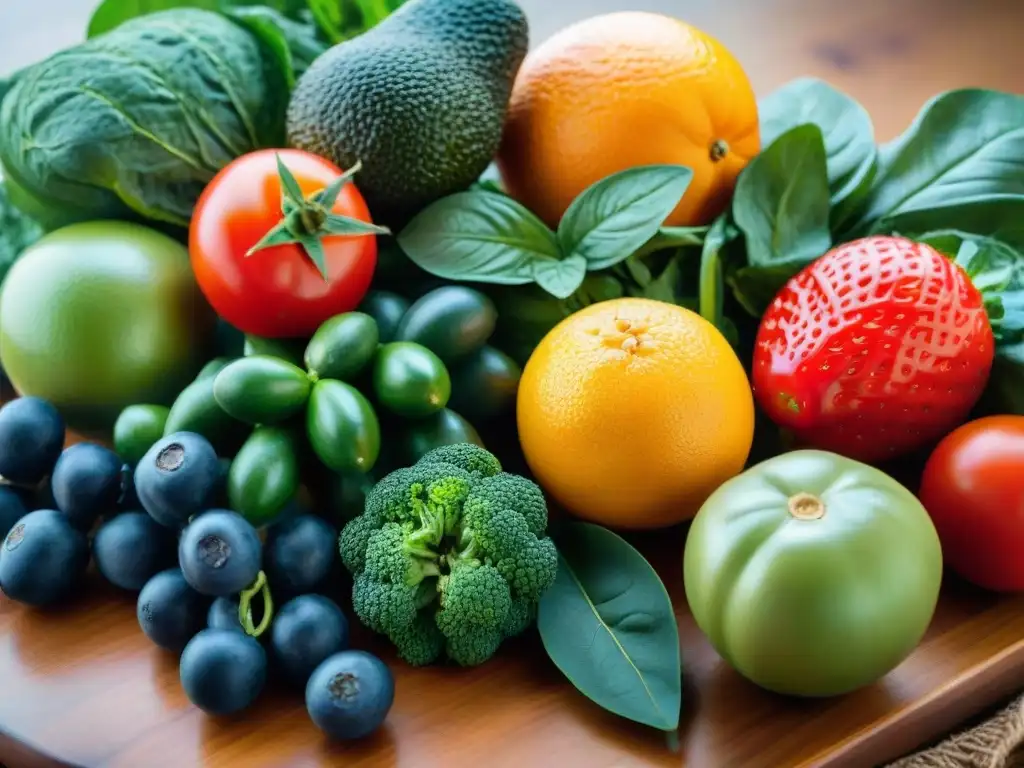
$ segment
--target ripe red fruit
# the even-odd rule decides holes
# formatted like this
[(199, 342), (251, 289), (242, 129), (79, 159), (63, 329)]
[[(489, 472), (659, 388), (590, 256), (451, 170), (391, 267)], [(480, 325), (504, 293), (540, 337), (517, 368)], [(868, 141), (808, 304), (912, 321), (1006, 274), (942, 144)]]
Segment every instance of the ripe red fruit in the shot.
[(994, 353), (993, 334), (980, 292), (960, 267), (931, 247), (901, 237), (873, 236), (840, 245), (809, 265), (785, 285), (762, 318), (756, 342), (752, 378), (756, 402), (776, 424), (791, 431), (798, 442), (867, 462), (876, 462), (913, 451), (943, 437), (965, 420), (987, 384)]

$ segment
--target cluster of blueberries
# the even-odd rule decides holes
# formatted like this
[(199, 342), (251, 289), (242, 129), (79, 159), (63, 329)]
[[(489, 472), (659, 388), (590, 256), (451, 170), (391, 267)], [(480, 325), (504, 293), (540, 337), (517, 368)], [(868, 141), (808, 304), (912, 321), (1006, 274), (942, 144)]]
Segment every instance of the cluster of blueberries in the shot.
[(225, 469), (210, 443), (199, 434), (184, 432), (162, 437), (133, 468), (103, 445), (83, 441), (65, 448), (65, 423), (55, 407), (41, 398), (21, 397), (0, 407), (0, 589), (9, 599), (39, 608), (74, 598), (85, 585), (90, 562), (109, 584), (137, 596), (137, 618), (142, 631), (156, 646), (179, 654), (180, 679), (188, 699), (209, 714), (230, 714), (252, 706), (273, 675), (304, 691), (311, 720), (331, 738), (362, 738), (380, 727), (394, 702), (394, 680), (388, 667), (372, 653), (350, 648), (349, 620), (330, 594), (340, 577), (336, 529), (328, 521), (295, 505), (262, 531), (222, 504)]

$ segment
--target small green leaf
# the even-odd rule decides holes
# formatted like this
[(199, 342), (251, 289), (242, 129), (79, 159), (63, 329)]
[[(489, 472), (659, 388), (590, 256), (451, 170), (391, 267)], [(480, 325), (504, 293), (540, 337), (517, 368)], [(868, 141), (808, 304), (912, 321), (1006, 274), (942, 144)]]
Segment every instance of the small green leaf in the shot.
[(1024, 99), (1022, 95), (979, 89), (964, 89), (947, 92), (929, 101), (904, 133), (881, 148), (880, 167), (864, 210), (850, 229), (856, 234), (899, 230), (920, 231), (950, 227), (989, 236), (1011, 226), (1020, 230), (1024, 214)]
[(833, 230), (842, 225), (864, 201), (877, 168), (878, 152), (874, 136), (874, 128), (867, 110), (853, 98), (820, 79), (803, 77), (792, 81), (760, 100), (758, 109), (760, 118), (762, 143), (766, 147), (792, 128), (805, 124), (815, 124), (822, 130), (827, 160), (828, 177), (832, 208), (830, 217)]
[(622, 261), (654, 237), (670, 213), (676, 208), (690, 184), (693, 174), (691, 169), (674, 165), (652, 165), (631, 168), (611, 175), (588, 187), (572, 202), (559, 223), (558, 238), (563, 254), (580, 254), (587, 260), (589, 270), (605, 269)]
[(641, 554), (619, 536), (599, 526), (587, 523), (568, 523), (556, 539), (559, 552), (559, 567), (555, 583), (540, 600), (537, 624), (544, 647), (552, 661), (581, 692), (603, 708), (621, 716), (668, 732), (678, 729), (681, 703), (681, 670), (679, 634), (672, 604), (659, 576)]
[(299, 235), (298, 239), (325, 282), (329, 279), (326, 262), (326, 256), (322, 242), (317, 234), (309, 234)]
[(275, 157), (282, 189), (283, 199), (288, 200), (296, 205), (301, 205), (305, 199), (302, 191), (297, 181), (291, 172), (283, 162), (279, 154), (276, 154)]
[(380, 235), (386, 235), (390, 233), (389, 228), (335, 213), (328, 213), (321, 231), (321, 235), (365, 235), (369, 234)]
[(710, 229), (707, 225), (697, 227), (660, 227), (657, 233), (637, 251), (637, 254), (642, 255), (670, 248), (691, 247), (701, 247)]
[(676, 304), (680, 302), (679, 286), (682, 276), (678, 258), (672, 258), (659, 275), (644, 286), (642, 294), (645, 298)]
[(245, 257), (250, 257), (259, 251), (275, 246), (293, 243), (298, 243), (300, 240), (298, 236), (289, 231), (283, 219), (279, 224), (269, 231), (254, 245), (245, 253)]
[(555, 235), (542, 221), (520, 204), (505, 195), (479, 189), (475, 189), (446, 197), (432, 204), (416, 215), (398, 236), (398, 243), (413, 263), (434, 276), (450, 280), (511, 285), (522, 285), (533, 281), (535, 266), (540, 261), (561, 259), (561, 255)]
[(361, 161), (357, 161), (352, 167), (345, 171), (335, 179), (326, 187), (313, 195), (313, 200), (324, 208), (328, 210), (332, 209), (336, 202), (341, 190), (362, 168)]
[(736, 224), (745, 236), (749, 263), (756, 266), (765, 266), (783, 263), (808, 263), (824, 254), (831, 246), (829, 223), (829, 190), (825, 149), (821, 129), (812, 123), (795, 127), (782, 135), (751, 161), (739, 177), (733, 201), (733, 214)]
[(587, 272), (587, 262), (581, 255), (573, 255), (563, 260), (542, 260), (535, 263), (534, 268), (534, 280), (542, 288), (556, 298), (565, 299), (575, 292), (582, 284)]

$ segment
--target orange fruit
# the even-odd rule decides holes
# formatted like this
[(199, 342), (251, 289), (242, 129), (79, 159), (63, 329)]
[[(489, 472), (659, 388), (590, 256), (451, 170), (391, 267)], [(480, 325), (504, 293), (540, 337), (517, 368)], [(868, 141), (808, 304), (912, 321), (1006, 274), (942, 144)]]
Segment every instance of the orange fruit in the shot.
[(746, 372), (725, 337), (710, 323), (690, 310), (664, 302), (626, 297), (594, 304), (564, 319), (539, 344), (525, 366), (517, 397), (518, 432), (523, 453), (535, 478), (557, 503), (578, 517), (610, 527), (633, 529), (661, 528), (690, 519), (718, 486), (743, 470), (751, 448), (754, 426), (754, 402)]
[(626, 168), (652, 164), (679, 164), (693, 169), (691, 186), (665, 224), (684, 226), (707, 223), (725, 208), (740, 172), (761, 147), (755, 92), (739, 62), (716, 39), (677, 19), (649, 12), (618, 12), (593, 17), (561, 30), (527, 55), (515, 82), (497, 164), (508, 193), (554, 228), (573, 199), (594, 182)]

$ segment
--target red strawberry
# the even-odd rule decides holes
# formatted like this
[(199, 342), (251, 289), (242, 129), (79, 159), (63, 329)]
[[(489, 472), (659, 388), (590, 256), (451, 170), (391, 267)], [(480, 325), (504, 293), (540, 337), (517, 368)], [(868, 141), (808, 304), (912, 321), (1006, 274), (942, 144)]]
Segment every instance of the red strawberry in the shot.
[(963, 422), (985, 388), (993, 361), (994, 339), (981, 294), (959, 266), (929, 246), (900, 237), (874, 236), (839, 245), (805, 268), (780, 291), (762, 319), (756, 342), (752, 377), (756, 401), (776, 424), (791, 431), (799, 443), (873, 463), (910, 452), (938, 439)]

